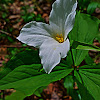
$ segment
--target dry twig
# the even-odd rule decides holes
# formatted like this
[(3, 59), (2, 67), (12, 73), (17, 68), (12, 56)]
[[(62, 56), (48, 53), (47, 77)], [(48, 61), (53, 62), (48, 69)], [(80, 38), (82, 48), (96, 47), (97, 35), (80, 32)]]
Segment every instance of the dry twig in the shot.
[(2, 33), (12, 37), (15, 39), (16, 39), (16, 36), (10, 34), (10, 33), (0, 30), (0, 33)]
[(0, 47), (7, 48), (11, 47), (16, 48), (25, 48), (30, 46), (24, 46), (17, 44), (13, 44), (15, 45), (0, 45)]

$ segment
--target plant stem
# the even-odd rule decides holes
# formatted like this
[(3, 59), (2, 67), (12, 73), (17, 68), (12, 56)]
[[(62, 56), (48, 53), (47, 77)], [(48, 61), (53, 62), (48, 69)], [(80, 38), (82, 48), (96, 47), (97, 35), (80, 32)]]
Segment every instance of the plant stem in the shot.
[(5, 100), (5, 92), (6, 91), (2, 90), (3, 94), (3, 100)]
[(72, 49), (70, 50), (71, 52), (72, 59), (73, 63), (73, 67), (75, 65), (73, 55)]
[(75, 64), (73, 56), (72, 48), (71, 51), (71, 52), (73, 63), (74, 70), (73, 70), (72, 74), (74, 82), (73, 81), (73, 86), (75, 89), (75, 80), (74, 71), (76, 67)]

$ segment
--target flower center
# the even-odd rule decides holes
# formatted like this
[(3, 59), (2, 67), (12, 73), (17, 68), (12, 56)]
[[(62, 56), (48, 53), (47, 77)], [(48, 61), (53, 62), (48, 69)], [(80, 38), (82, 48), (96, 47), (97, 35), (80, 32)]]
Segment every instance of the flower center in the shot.
[(61, 33), (60, 35), (58, 34), (56, 35), (56, 39), (59, 43), (63, 43), (64, 41), (63, 35)]

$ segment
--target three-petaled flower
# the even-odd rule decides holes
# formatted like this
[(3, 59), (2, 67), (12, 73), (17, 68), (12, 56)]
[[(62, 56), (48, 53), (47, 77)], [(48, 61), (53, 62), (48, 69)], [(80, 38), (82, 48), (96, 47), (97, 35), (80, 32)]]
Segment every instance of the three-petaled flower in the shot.
[(55, 66), (60, 63), (61, 58), (62, 58), (66, 57), (68, 52), (70, 49), (70, 43), (68, 38), (67, 37), (68, 33), (72, 30), (74, 24), (76, 12), (77, 2), (76, 0), (56, 0), (53, 5), (52, 8), (52, 10), (50, 14), (49, 21), (50, 24), (40, 23), (42, 22), (37, 22), (33, 21), (25, 25), (22, 29), (20, 35), (16, 38), (20, 41), (28, 45), (33, 46), (39, 48), (39, 55), (41, 59), (41, 62), (45, 71), (48, 73), (50, 73)]

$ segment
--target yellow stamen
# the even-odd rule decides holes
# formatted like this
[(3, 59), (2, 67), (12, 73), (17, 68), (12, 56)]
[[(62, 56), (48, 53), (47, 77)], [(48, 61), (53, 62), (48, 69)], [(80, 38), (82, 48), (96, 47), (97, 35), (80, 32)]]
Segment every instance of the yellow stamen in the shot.
[(58, 34), (56, 35), (56, 39), (59, 43), (63, 43), (64, 41), (63, 35), (61, 33), (60, 35)]

